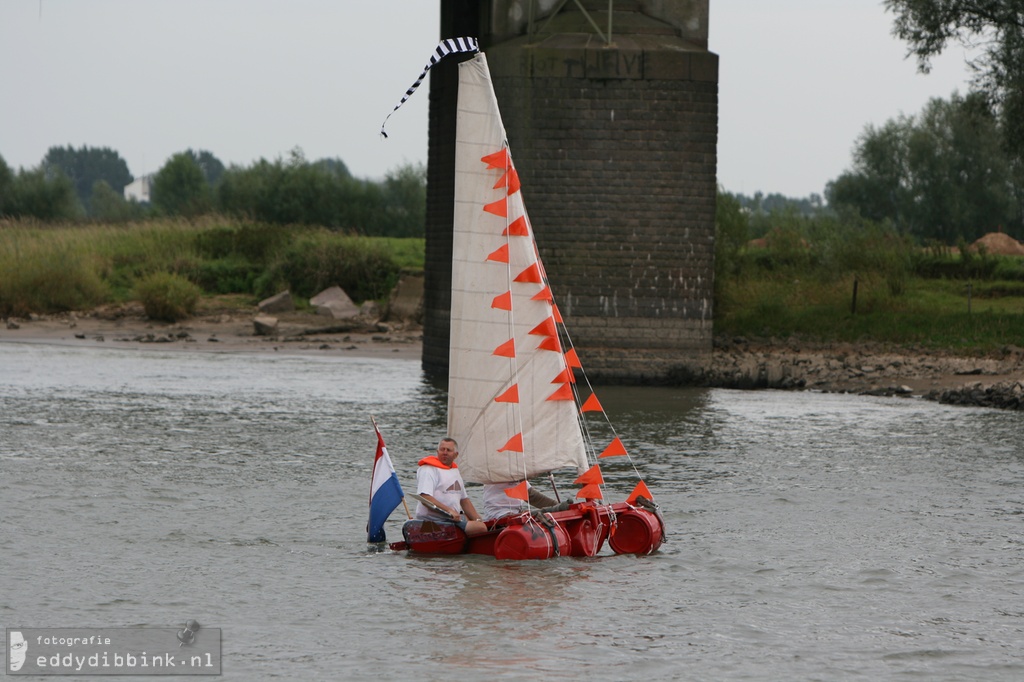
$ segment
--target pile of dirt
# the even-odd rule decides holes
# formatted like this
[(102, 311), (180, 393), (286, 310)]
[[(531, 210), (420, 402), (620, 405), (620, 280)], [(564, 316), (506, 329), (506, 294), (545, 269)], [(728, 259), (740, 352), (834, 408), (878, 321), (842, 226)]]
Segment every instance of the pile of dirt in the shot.
[(989, 233), (980, 238), (972, 245), (977, 249), (982, 246), (987, 254), (1001, 255), (1024, 256), (1024, 245), (1005, 233), (997, 232), (995, 233)]

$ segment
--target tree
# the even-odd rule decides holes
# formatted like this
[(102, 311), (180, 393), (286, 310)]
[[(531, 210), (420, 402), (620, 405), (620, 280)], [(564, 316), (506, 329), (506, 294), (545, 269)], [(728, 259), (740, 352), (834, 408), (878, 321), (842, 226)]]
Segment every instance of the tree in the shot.
[(28, 171), (21, 171), (14, 177), (9, 193), (4, 200), (3, 210), (8, 215), (16, 217), (31, 217), (46, 221), (73, 220), (81, 216), (82, 208), (77, 198), (73, 183), (59, 171), (48, 173), (42, 167)]
[(716, 196), (714, 284), (717, 299), (721, 298), (727, 278), (738, 274), (741, 266), (740, 255), (748, 240), (748, 219), (737, 197), (728, 193), (719, 185)]
[(94, 184), (99, 181), (103, 181), (116, 192), (123, 192), (124, 187), (132, 182), (133, 178), (126, 163), (115, 150), (107, 148), (96, 148), (84, 146), (77, 150), (70, 146), (64, 147), (51, 147), (42, 161), (43, 169), (50, 174), (60, 171), (72, 182), (79, 200), (84, 207), (90, 206), (91, 195)]
[(0, 218), (7, 214), (9, 210), (7, 205), (11, 202), (9, 198), (12, 191), (14, 180), (14, 175), (2, 156), (0, 156)]
[(972, 94), (964, 97), (954, 94), (949, 101), (933, 98), (919, 115), (891, 120), (878, 129), (869, 125), (858, 139), (854, 152), (854, 167), (829, 184), (826, 190), (830, 206), (851, 206), (865, 218), (874, 221), (890, 220), (902, 233), (951, 243), (961, 238), (973, 239), (1019, 219), (1019, 205), (1012, 192), (1013, 185), (1010, 161), (1000, 143), (1000, 128), (994, 112), (981, 94)]
[(152, 187), (152, 198), (153, 204), (170, 215), (178, 215), (192, 217), (208, 212), (212, 208), (211, 191), (204, 174), (191, 152), (182, 152), (171, 157), (154, 177)]
[(225, 172), (225, 167), (223, 163), (209, 151), (204, 150), (194, 151), (189, 149), (185, 152), (191, 155), (196, 164), (201, 170), (208, 184), (212, 186), (216, 186)]
[[(853, 156), (854, 166), (852, 171), (844, 173), (825, 188), (829, 206), (847, 205), (856, 208), (864, 218), (874, 221), (880, 221), (887, 218), (899, 226), (905, 225), (910, 218), (902, 213), (907, 204), (908, 182), (908, 133), (913, 125), (912, 119), (903, 116), (895, 120), (890, 119), (880, 129), (869, 124), (856, 142)], [(912, 231), (908, 225), (905, 230)]]
[(99, 180), (92, 189), (89, 215), (96, 220), (112, 223), (119, 223), (142, 219), (146, 212), (142, 205), (135, 201), (127, 201), (122, 193), (116, 192), (104, 181)]
[(965, 98), (955, 96), (948, 102), (934, 99), (926, 106), (908, 140), (908, 159), (913, 217), (921, 233), (949, 244), (963, 237), (971, 241), (1012, 220), (1015, 212), (1011, 205), (1009, 162), (1001, 146), (999, 128), (993, 111), (981, 95), (973, 94)]
[(324, 158), (315, 162), (315, 165), (323, 170), (334, 174), (342, 178), (351, 178), (352, 176), (346, 164), (339, 158)]
[(940, 54), (951, 41), (969, 48), (980, 48), (981, 54), (969, 63), (975, 72), (974, 85), (1000, 110), (1004, 125), (1003, 131), (1007, 146), (1017, 158), (1024, 158), (1024, 11), (1019, 0), (884, 0), (885, 8), (896, 16), (892, 33), (909, 44), (909, 55), (917, 56), (919, 70), (926, 73), (930, 70), (931, 58)]
[(422, 237), (425, 233), (426, 211), (426, 167), (421, 164), (416, 166), (408, 165), (388, 173), (385, 180), (383, 197), (385, 214), (387, 223), (379, 233), (387, 236), (404, 237)]

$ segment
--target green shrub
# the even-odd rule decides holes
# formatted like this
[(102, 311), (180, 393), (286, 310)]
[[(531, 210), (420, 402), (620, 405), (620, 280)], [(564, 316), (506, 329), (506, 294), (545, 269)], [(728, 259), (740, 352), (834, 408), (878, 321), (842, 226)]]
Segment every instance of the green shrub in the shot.
[(992, 276), (994, 280), (1024, 281), (1024, 258), (1018, 257), (1002, 257), (996, 259), (996, 265)]
[(726, 278), (740, 275), (742, 262), (740, 255), (748, 240), (748, 219), (737, 199), (719, 187), (716, 198), (715, 233), (715, 254), (714, 269), (716, 298), (722, 295)]
[(235, 250), (235, 239), (237, 232), (236, 227), (225, 225), (218, 225), (205, 230), (197, 232), (194, 239), (194, 245), (198, 254), (203, 257), (213, 259), (225, 258), (233, 254)]
[(264, 223), (247, 223), (239, 225), (217, 225), (195, 233), (195, 249), (203, 257), (213, 259), (236, 257), (243, 258), (258, 264), (263, 264), (276, 253), (283, 249), (294, 237), (294, 229), (283, 226)]
[(108, 290), (93, 267), (88, 263), (66, 252), (35, 253), (30, 258), (18, 259), (0, 258), (0, 316), (25, 316), (31, 313), (50, 313), (84, 309), (96, 306), (106, 300)]
[(180, 276), (164, 272), (160, 272), (147, 276), (136, 284), (136, 295), (141, 302), (148, 317), (155, 320), (174, 322), (184, 319), (194, 313), (201, 291), (195, 284)]
[(189, 271), (189, 280), (194, 282), (206, 292), (217, 294), (226, 294), (239, 293), (252, 294), (255, 290), (255, 284), (263, 269), (242, 258), (233, 256), (225, 258), (200, 262), (193, 264)]
[(280, 260), (269, 268), (258, 280), (256, 294), (262, 296), (270, 295), (286, 285), (296, 296), (310, 297), (331, 286), (340, 286), (354, 302), (383, 299), (397, 283), (401, 270), (386, 244), (378, 240), (340, 235), (326, 231), (317, 231), (299, 238), (283, 254)]

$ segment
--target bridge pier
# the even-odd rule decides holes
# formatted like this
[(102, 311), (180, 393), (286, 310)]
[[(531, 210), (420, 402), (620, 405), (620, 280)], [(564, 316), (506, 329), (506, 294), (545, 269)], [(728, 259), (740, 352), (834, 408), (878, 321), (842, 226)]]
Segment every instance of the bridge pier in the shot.
[[(510, 10), (528, 3), (512, 0), (442, 2), (442, 36), (473, 35), (474, 24), (492, 29), (480, 34), (531, 219), (555, 297), (590, 379), (605, 383), (656, 383), (676, 381), (703, 368), (711, 351), (716, 173), (718, 56), (707, 51), (707, 1), (616, 2), (611, 23), (607, 15), (608, 2), (585, 2), (590, 20), (570, 2), (559, 15), (530, 22)], [(427, 244), (423, 365), (427, 373), (443, 377), (447, 370), (454, 128), (455, 63), (432, 71), (431, 85)], [(614, 27), (597, 35), (593, 25)]]

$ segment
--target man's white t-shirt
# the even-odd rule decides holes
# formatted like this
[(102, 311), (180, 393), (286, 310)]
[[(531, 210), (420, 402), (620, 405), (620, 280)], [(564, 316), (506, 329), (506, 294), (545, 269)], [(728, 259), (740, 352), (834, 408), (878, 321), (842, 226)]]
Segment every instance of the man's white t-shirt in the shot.
[[(429, 494), (439, 502), (457, 510), (461, 509), (461, 500), (468, 497), (462, 477), (457, 468), (445, 469), (430, 465), (421, 465), (417, 471), (417, 495)], [(419, 503), (416, 509), (416, 517), (437, 520), (452, 520), (449, 516), (435, 512)]]

